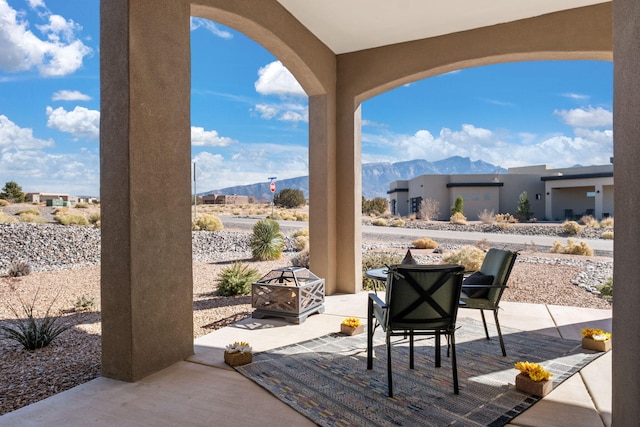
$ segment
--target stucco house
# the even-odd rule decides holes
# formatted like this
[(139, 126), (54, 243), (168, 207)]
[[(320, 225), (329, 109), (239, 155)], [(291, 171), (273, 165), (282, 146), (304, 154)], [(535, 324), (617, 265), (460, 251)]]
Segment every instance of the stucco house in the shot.
[(565, 219), (576, 220), (585, 215), (590, 215), (598, 219), (614, 215), (613, 165), (564, 168), (550, 168), (544, 165), (510, 168), (506, 174), (466, 174), (444, 175), (426, 174), (407, 180), (392, 181), (388, 190), (391, 214), (405, 216), (419, 212), (421, 202), (428, 199), (437, 202), (440, 209), (438, 220), (447, 220), (450, 215), (450, 209), (459, 195), (464, 200), (464, 212), (468, 219), (475, 220), (484, 210), (496, 213), (508, 213), (515, 214), (520, 194), (526, 191), (534, 217), (540, 220), (560, 221)]

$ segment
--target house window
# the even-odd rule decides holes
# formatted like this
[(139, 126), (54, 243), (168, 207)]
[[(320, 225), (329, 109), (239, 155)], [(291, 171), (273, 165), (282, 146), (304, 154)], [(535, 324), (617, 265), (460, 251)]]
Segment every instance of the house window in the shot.
[(595, 197), (596, 193), (593, 191), (588, 192), (586, 193), (586, 197)]
[(418, 197), (414, 198), (411, 198), (411, 213), (418, 213), (419, 211), (420, 205), (422, 201), (422, 197)]

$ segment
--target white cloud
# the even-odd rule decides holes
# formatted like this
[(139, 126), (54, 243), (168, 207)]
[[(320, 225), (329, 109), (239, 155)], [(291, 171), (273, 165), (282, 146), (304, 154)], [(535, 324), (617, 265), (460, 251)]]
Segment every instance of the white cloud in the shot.
[[(72, 20), (68, 20), (58, 15), (51, 14), (47, 11), (40, 15), (47, 20), (46, 24), (35, 26), (43, 34), (44, 39), (38, 38), (32, 31), (28, 29), (29, 23), (22, 20), (16, 11), (8, 5), (7, 0), (0, 0), (0, 52), (0, 68), (10, 72), (26, 71), (37, 67), (41, 76), (63, 76), (74, 72), (82, 66), (83, 58), (93, 51), (74, 36), (83, 28)], [(32, 7), (39, 6), (44, 7), (44, 2), (31, 1)]]
[(586, 108), (579, 108), (568, 110), (555, 110), (554, 114), (560, 116), (563, 122), (569, 126), (586, 128), (593, 127), (611, 127), (613, 124), (613, 116), (612, 112), (601, 107), (595, 108), (590, 106)]
[(564, 93), (560, 96), (576, 100), (580, 100), (581, 101), (586, 100), (590, 98), (590, 96), (588, 95), (573, 93)]
[(46, 147), (50, 147), (54, 145), (53, 140), (45, 140), (39, 139), (33, 136), (33, 130), (29, 128), (21, 128), (4, 115), (0, 115), (0, 149), (2, 153), (7, 153), (11, 151), (26, 150), (39, 150)]
[(528, 133), (512, 136), (465, 124), (458, 130), (443, 128), (436, 137), (427, 130), (420, 130), (412, 135), (384, 134), (363, 134), (363, 143), (373, 147), (381, 147), (385, 150), (393, 149), (394, 155), (387, 160), (394, 162), (415, 159), (440, 160), (455, 155), (488, 162), (498, 166), (511, 167), (539, 164), (546, 164), (553, 167), (566, 167), (576, 165), (609, 164), (609, 159), (613, 154), (613, 132), (609, 130), (599, 131), (581, 128), (576, 128), (574, 136), (556, 135), (544, 138)]
[(209, 131), (205, 131), (203, 127), (197, 127), (191, 126), (191, 142), (192, 146), (215, 146), (222, 147), (227, 146), (234, 142), (234, 140), (228, 137), (222, 137), (214, 130)]
[(76, 106), (73, 110), (68, 111), (61, 107), (54, 109), (48, 105), (46, 111), (48, 118), (47, 126), (54, 129), (74, 135), (77, 138), (85, 138), (98, 141), (99, 137), (99, 132), (100, 112), (96, 110), (90, 110), (84, 107)]
[(259, 69), (258, 73), (259, 77), (255, 84), (255, 88), (257, 92), (263, 95), (296, 96), (306, 97), (306, 93), (291, 73), (283, 65), (280, 61), (275, 61)]
[(62, 90), (55, 92), (52, 96), (52, 101), (88, 101), (92, 99), (89, 95), (84, 94), (76, 90), (73, 91), (69, 90)]
[(294, 122), (292, 123), (304, 122), (308, 122), (308, 106), (302, 104), (290, 103), (283, 103), (279, 104), (258, 104), (254, 107), (254, 111), (258, 113), (261, 118), (269, 120), (274, 119), (281, 121)]
[(193, 159), (196, 163), (198, 191), (209, 191), (239, 185), (253, 184), (259, 182), (266, 182), (269, 176), (277, 176), (279, 180), (308, 175), (308, 150), (306, 146), (299, 146), (268, 144), (239, 145), (237, 150), (225, 156), (208, 152), (202, 152), (195, 155)]
[(228, 31), (220, 29), (217, 24), (209, 20), (195, 17), (191, 17), (190, 26), (191, 31), (203, 28), (218, 37), (225, 39), (229, 39), (233, 38), (233, 34)]
[(31, 128), (22, 128), (3, 115), (0, 115), (0, 182), (14, 181), (21, 185), (24, 192), (61, 192), (79, 195), (98, 195), (99, 181), (99, 154), (94, 150), (81, 150), (77, 153), (61, 154), (49, 154), (44, 150), (54, 146), (54, 141), (36, 138)]

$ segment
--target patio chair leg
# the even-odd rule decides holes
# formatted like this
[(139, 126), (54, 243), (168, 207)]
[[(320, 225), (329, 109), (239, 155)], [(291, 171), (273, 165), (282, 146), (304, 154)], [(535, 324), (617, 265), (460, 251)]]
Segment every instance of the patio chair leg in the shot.
[(367, 369), (370, 370), (372, 369), (373, 357), (373, 336), (375, 328), (373, 324), (373, 301), (370, 297), (368, 300), (368, 314), (367, 318), (368, 322), (367, 327)]
[(414, 369), (414, 332), (412, 329), (409, 334), (410, 338), (410, 369)]
[(506, 356), (506, 354), (505, 345), (503, 339), (499, 322), (498, 317), (498, 311), (494, 309), (494, 316), (497, 330), (499, 338), (501, 348), (503, 356), (507, 357)]
[(438, 330), (435, 335), (435, 367), (441, 367), (441, 346), (440, 333)]
[(389, 397), (393, 397), (392, 373), (391, 350), (391, 346), (390, 335), (388, 332), (386, 336), (387, 356), (387, 361), (388, 383), (388, 395)]
[(457, 369), (457, 362), (455, 348), (455, 336), (453, 332), (451, 335), (451, 356), (452, 370), (454, 386), (454, 392), (455, 394), (459, 394), (459, 387)]
[(480, 311), (483, 323), (486, 336), (487, 340), (491, 339), (490, 338), (488, 331), (487, 325), (485, 317), (484, 312), (481, 308)]

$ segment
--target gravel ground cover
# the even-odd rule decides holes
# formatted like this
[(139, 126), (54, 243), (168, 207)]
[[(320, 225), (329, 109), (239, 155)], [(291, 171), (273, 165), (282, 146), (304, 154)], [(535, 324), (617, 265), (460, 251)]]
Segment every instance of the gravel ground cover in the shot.
[[(0, 224), (0, 275), (8, 260), (15, 259), (17, 253), (34, 264), (34, 273), (18, 278), (0, 277), (0, 322), (13, 317), (8, 305), (20, 309), (19, 297), (28, 304), (36, 297), (38, 313), (43, 313), (52, 302), (52, 313), (60, 313), (64, 321), (73, 322), (76, 326), (61, 335), (48, 347), (34, 351), (23, 350), (17, 343), (0, 338), (0, 414), (6, 413), (88, 381), (100, 375), (100, 324), (99, 251), (96, 258), (96, 238), (99, 246), (99, 231), (84, 227), (46, 226), (47, 231), (37, 230), (43, 227), (28, 224), (7, 226)], [(594, 308), (611, 309), (611, 304), (588, 290), (612, 274), (613, 259), (604, 257), (584, 257), (522, 251), (514, 268), (503, 299), (509, 301), (565, 305)], [(272, 262), (251, 262), (247, 243), (247, 232), (226, 231), (215, 235), (211, 233), (194, 233), (194, 305), (194, 333), (198, 337), (248, 316), (251, 312), (250, 297), (223, 297), (216, 295), (216, 279), (221, 269), (235, 261), (247, 262), (264, 274), (274, 268), (287, 265), (295, 252), (289, 248), (281, 260)], [(74, 301), (83, 295), (95, 298), (95, 310), (80, 313), (73, 311)], [(38, 246), (40, 239), (32, 239), (20, 233), (45, 233), (46, 239), (54, 239), (54, 248), (47, 251), (45, 246)], [(421, 262), (438, 262), (442, 255), (416, 249), (414, 256)], [(386, 250), (379, 242), (364, 242), (363, 250)], [(406, 242), (386, 242), (391, 249), (400, 252), (406, 250)], [(16, 248), (13, 242), (26, 240), (32, 243)], [(73, 251), (66, 247), (80, 245), (82, 249)]]

